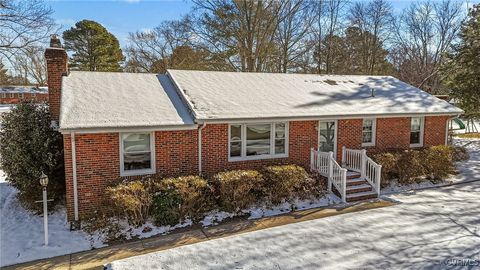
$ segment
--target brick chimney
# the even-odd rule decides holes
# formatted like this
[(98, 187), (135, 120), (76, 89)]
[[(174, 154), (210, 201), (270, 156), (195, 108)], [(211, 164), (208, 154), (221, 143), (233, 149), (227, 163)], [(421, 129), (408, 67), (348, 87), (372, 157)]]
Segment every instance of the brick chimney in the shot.
[(47, 78), (49, 98), (49, 102), (50, 112), (52, 120), (56, 126), (58, 125), (60, 110), (60, 104), (62, 84), (62, 76), (68, 76), (68, 58), (67, 54), (65, 50), (62, 46), (60, 40), (56, 35), (52, 35), (50, 42), (50, 47), (46, 49), (45, 53), (45, 57), (47, 65)]

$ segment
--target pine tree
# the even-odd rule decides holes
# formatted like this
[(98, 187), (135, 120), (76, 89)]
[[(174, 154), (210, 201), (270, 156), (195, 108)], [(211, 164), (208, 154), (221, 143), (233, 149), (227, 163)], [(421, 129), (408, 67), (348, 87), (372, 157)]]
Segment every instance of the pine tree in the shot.
[(11, 78), (7, 73), (7, 69), (5, 69), (4, 65), (0, 60), (0, 85), (6, 85), (11, 84)]
[(476, 118), (480, 117), (480, 4), (476, 4), (469, 12), (469, 17), (462, 26), (460, 37), (460, 43), (456, 46), (453, 54), (449, 58), (448, 67), (444, 70), (448, 75), (447, 84), (451, 89), (451, 96), (457, 101), (459, 106), (464, 110), (467, 118)]
[(104, 27), (95, 21), (83, 20), (76, 23), (75, 26), (64, 32), (63, 37), (65, 44), (65, 48), (73, 53), (70, 64), (73, 69), (91, 71), (121, 71), (121, 64), (124, 59), (119, 43), (118, 39)]

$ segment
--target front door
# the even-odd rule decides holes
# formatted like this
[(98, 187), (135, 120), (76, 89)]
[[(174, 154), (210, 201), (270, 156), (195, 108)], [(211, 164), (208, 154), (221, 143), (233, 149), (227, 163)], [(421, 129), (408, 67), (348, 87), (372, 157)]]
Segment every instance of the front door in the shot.
[(319, 151), (324, 152), (328, 152), (332, 151), (335, 155), (336, 153), (336, 121), (320, 121), (319, 124)]

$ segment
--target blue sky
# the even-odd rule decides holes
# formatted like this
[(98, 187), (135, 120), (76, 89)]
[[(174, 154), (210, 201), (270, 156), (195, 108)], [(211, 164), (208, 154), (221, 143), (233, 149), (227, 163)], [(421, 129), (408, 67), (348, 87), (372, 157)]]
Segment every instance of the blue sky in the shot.
[[(70, 28), (74, 23), (83, 19), (88, 19), (96, 21), (102, 24), (111, 32), (117, 36), (122, 46), (126, 44), (128, 33), (153, 28), (158, 25), (161, 21), (168, 20), (178, 19), (189, 12), (192, 6), (190, 0), (108, 0), (99, 1), (93, 0), (88, 1), (60, 0), (52, 0), (47, 3), (53, 8), (54, 12), (53, 16), (56, 21), (63, 26), (63, 30)], [(396, 12), (400, 11), (405, 7), (417, 0), (393, 0), (391, 2)], [(478, 3), (480, 0), (468, 0), (468, 3)], [(466, 4), (466, 0), (462, 1)]]

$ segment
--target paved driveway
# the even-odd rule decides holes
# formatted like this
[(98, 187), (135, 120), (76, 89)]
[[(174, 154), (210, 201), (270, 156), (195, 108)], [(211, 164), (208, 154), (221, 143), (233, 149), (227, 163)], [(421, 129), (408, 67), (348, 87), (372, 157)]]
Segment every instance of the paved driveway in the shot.
[(125, 269), (347, 269), (363, 269), (450, 268), (454, 260), (470, 259), (468, 268), (480, 268), (480, 181), (460, 185), (387, 196), (386, 199), (398, 201), (397, 205), (389, 207), (313, 220), (209, 241), (130, 258), (113, 262), (110, 266), (114, 270)]

